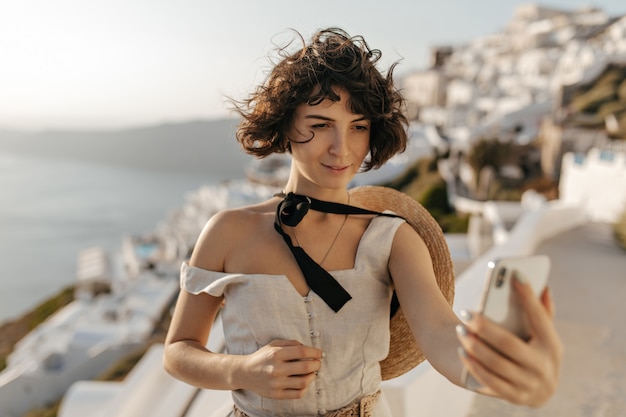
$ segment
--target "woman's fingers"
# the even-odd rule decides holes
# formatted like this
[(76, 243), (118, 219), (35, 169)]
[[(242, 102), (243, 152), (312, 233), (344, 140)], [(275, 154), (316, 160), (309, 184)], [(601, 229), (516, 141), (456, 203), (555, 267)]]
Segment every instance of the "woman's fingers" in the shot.
[(463, 350), (460, 352), (461, 360), (473, 376), (483, 387), (479, 392), (506, 398), (513, 392), (520, 389), (530, 375), (524, 364), (531, 356), (525, 342), (481, 315), (473, 314), (466, 324), (457, 326), (457, 334)]
[(463, 349), (467, 353), (473, 358), (479, 359), (482, 367), (486, 369), (490, 369), (495, 374), (501, 374), (506, 375), (515, 363), (503, 351), (507, 350), (506, 348), (499, 350), (475, 334), (470, 332), (462, 325), (458, 325), (457, 330)]
[(503, 376), (484, 366), (478, 361), (467, 353), (463, 348), (460, 348), (459, 353), (461, 361), (475, 380), (481, 385), (476, 391), (483, 394), (509, 399), (514, 397), (519, 391), (510, 381), (506, 380)]
[(521, 305), (532, 337), (551, 338), (554, 336), (554, 327), (552, 321), (552, 315), (550, 310), (554, 310), (550, 296), (544, 293), (543, 295), (548, 305), (543, 304), (541, 299), (533, 291), (532, 287), (528, 283), (523, 281), (514, 273), (513, 285), (518, 299)]
[[(514, 403), (531, 405), (531, 395), (535, 395), (534, 388), (538, 381), (543, 381), (543, 377), (538, 371), (539, 365), (531, 361), (531, 366), (519, 357), (536, 357), (524, 341), (509, 333), (509, 337), (514, 339), (513, 343), (503, 344), (516, 347), (510, 350), (501, 347), (497, 348), (487, 343), (475, 334), (458, 329), (457, 332), (462, 345), (462, 349), (459, 354), (461, 360), (471, 374), (482, 386), (478, 391), (482, 393), (499, 397)], [(521, 341), (521, 347), (516, 346)]]
[(555, 318), (555, 307), (552, 295), (552, 293), (549, 287), (546, 287), (542, 293), (540, 297), (541, 302), (551, 318)]
[(492, 320), (480, 314), (464, 312), (465, 326), (470, 337), (465, 338), (464, 347), (474, 356), (479, 356), (481, 360), (488, 362), (494, 355), (505, 357), (514, 362), (523, 361), (524, 359), (525, 342), (503, 327), (494, 323)]
[(543, 348), (543, 350), (551, 352), (554, 360), (560, 364), (563, 349), (561, 341), (554, 325), (554, 304), (549, 290), (546, 288), (538, 298), (534, 293), (532, 289), (528, 283), (515, 279), (514, 285), (519, 301), (522, 306), (528, 325), (531, 338), (530, 344), (536, 346)]
[(322, 357), (322, 350), (309, 346), (304, 345), (298, 341), (290, 340), (275, 340), (266, 346), (269, 346), (283, 349), (277, 350), (277, 357), (284, 361), (305, 360), (320, 360)]
[(284, 341), (280, 340), (270, 343), (270, 346), (279, 348), (276, 352), (276, 358), (281, 366), (276, 368), (277, 376), (283, 376), (294, 377), (306, 375), (316, 372), (320, 369), (321, 365), (322, 351), (316, 348), (304, 345), (296, 341)]
[(465, 324), (458, 327), (457, 334), (463, 350), (459, 354), (461, 360), (475, 379), (483, 385), (481, 392), (503, 398), (513, 403), (537, 406), (542, 404), (549, 399), (557, 386), (562, 350), (562, 345), (553, 323), (554, 307), (549, 291), (544, 291), (539, 298), (533, 292), (532, 288), (527, 284), (516, 279), (514, 287), (529, 327), (530, 337), (526, 342), (506, 329), (480, 314), (465, 313), (464, 317)]
[(299, 342), (291, 340), (275, 340), (249, 356), (247, 371), (250, 376), (247, 380), (249, 384), (248, 389), (268, 398), (285, 399), (301, 398), (321, 367), (322, 353), (319, 349), (304, 345)]

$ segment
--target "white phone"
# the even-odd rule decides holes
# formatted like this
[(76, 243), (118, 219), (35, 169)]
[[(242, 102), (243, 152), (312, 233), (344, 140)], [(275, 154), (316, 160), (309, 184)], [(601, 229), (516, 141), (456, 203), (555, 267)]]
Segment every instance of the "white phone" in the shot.
[[(512, 283), (514, 272), (531, 285), (534, 293), (539, 297), (547, 284), (550, 268), (550, 258), (545, 255), (529, 255), (531, 256), (509, 257), (488, 262), (488, 274), (479, 309), (482, 314), (514, 333), (525, 340), (530, 337), (523, 311), (513, 288)], [(462, 380), (465, 387), (474, 390), (480, 388), (480, 383), (474, 379), (468, 371), (464, 368)]]

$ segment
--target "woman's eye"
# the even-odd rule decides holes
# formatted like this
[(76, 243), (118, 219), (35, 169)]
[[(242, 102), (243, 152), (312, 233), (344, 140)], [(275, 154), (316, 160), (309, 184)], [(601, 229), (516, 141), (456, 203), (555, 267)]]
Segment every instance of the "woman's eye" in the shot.
[(361, 131), (365, 131), (369, 130), (369, 127), (366, 125), (359, 125), (355, 126), (355, 129)]
[(328, 127), (330, 125), (327, 123), (322, 123), (318, 124), (315, 124), (311, 127), (314, 129), (320, 129)]

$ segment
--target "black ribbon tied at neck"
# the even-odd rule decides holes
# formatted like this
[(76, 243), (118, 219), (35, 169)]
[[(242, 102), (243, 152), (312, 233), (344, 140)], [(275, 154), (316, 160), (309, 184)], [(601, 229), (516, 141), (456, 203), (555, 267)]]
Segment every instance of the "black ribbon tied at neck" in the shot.
[[(278, 205), (274, 225), (276, 231), (281, 235), (294, 256), (303, 274), (307, 284), (333, 311), (338, 312), (352, 297), (335, 278), (316, 262), (299, 246), (294, 246), (290, 237), (282, 228), (283, 224), (292, 227), (296, 226), (304, 217), (309, 209), (334, 214), (368, 214), (392, 217), (401, 217), (390, 213), (382, 213), (344, 204), (319, 200), (307, 196), (291, 193), (286, 194), (277, 194), (276, 196), (285, 198)], [(392, 302), (392, 317), (399, 306), (395, 292)]]

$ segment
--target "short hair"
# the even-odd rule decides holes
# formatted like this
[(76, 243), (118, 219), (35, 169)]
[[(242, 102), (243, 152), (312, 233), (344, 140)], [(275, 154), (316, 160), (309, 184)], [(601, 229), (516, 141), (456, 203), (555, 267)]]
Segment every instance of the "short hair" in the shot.
[(348, 107), (353, 113), (364, 115), (371, 123), (369, 157), (362, 166), (364, 171), (379, 167), (396, 154), (406, 149), (408, 121), (404, 113), (404, 99), (393, 83), (393, 71), (398, 62), (391, 65), (385, 76), (375, 67), (382, 55), (379, 49), (370, 49), (362, 36), (350, 37), (343, 29), (330, 28), (317, 31), (307, 46), (301, 35), (296, 32), (304, 47), (293, 53), (287, 53), (288, 45), (279, 49), (278, 53), (282, 60), (275, 65), (264, 82), (247, 99), (234, 103), (234, 110), (243, 117), (235, 136), (245, 151), (260, 158), (275, 153), (283, 153), (289, 150), (287, 133), (291, 126), (296, 108), (302, 104), (316, 105), (324, 100), (339, 101), (338, 88), (343, 89), (350, 95)]

